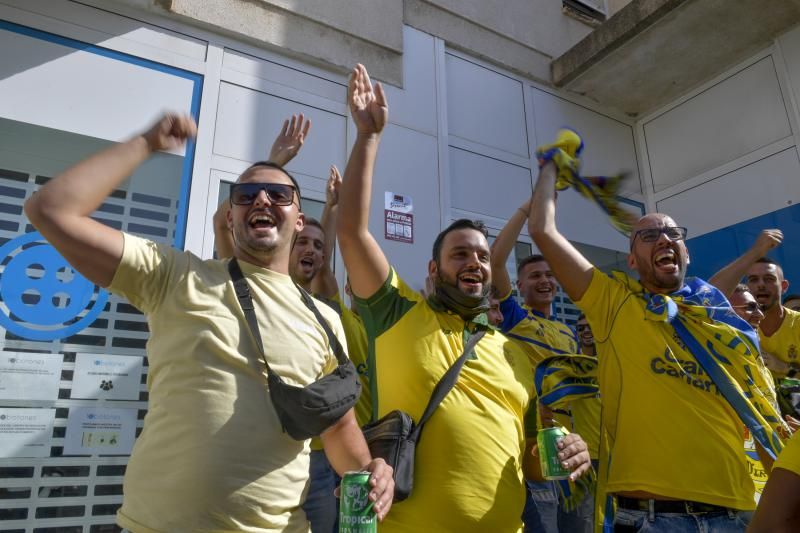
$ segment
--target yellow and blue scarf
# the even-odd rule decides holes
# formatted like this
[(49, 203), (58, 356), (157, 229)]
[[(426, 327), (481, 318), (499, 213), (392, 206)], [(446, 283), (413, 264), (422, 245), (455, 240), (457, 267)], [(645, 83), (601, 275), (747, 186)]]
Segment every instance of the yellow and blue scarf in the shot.
[[(580, 355), (559, 355), (546, 358), (538, 364), (535, 371), (534, 380), (538, 401), (554, 411), (568, 410), (571, 402), (582, 399), (595, 397), (599, 392), (597, 377), (597, 358)], [(586, 492), (594, 492), (596, 483), (596, 474), (592, 471), (573, 482), (560, 479), (557, 483), (565, 510), (570, 511), (576, 508), (583, 498)]]
[[(759, 444), (775, 459), (782, 448), (780, 434), (789, 430), (768, 398), (760, 391), (769, 389), (757, 365), (760, 352), (758, 336), (751, 326), (734, 312), (729, 302), (719, 290), (698, 278), (689, 278), (681, 289), (669, 295), (648, 293), (639, 283), (623, 273), (614, 271), (612, 275), (644, 302), (645, 319), (664, 323), (665, 327), (671, 327), (712, 380), (724, 397)], [(603, 531), (613, 531), (613, 505), (610, 497), (602, 498), (611, 458), (607, 450), (601, 450), (598, 496), (598, 509), (604, 512), (606, 519), (603, 524)]]
[(580, 171), (580, 161), (579, 156), (584, 147), (583, 143), (577, 133), (569, 129), (559, 131), (558, 139), (554, 144), (540, 147), (536, 150), (536, 156), (539, 161), (540, 167), (547, 161), (553, 161), (557, 168), (556, 190), (564, 190), (571, 187), (582, 196), (600, 207), (608, 215), (612, 226), (625, 236), (629, 236), (632, 227), (638, 216), (632, 214), (621, 207), (617, 194), (621, 183), (629, 175), (623, 174), (612, 176), (581, 176)]

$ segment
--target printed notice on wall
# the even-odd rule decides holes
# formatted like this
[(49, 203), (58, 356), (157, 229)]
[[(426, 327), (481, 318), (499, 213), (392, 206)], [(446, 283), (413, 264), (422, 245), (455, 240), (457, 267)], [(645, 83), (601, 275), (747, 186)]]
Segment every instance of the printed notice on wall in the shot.
[(50, 456), (50, 438), (52, 434), (55, 415), (55, 409), (13, 408), (0, 408), (0, 457), (20, 457), (29, 458)]
[(71, 398), (92, 399), (130, 400), (138, 400), (142, 370), (142, 356), (115, 356), (79, 353), (76, 356), (75, 368), (71, 393)]
[(413, 207), (412, 200), (410, 196), (385, 191), (385, 217), (384, 226), (385, 232), (384, 236), (386, 240), (392, 240), (407, 243), (413, 243)]
[(63, 356), (59, 354), (42, 354), (18, 352), (1, 352), (0, 357), (0, 400), (38, 400), (53, 401), (57, 399)]
[(137, 409), (94, 408), (88, 407), (72, 407), (69, 412), (64, 443), (64, 455), (129, 455), (132, 450), (135, 436)]

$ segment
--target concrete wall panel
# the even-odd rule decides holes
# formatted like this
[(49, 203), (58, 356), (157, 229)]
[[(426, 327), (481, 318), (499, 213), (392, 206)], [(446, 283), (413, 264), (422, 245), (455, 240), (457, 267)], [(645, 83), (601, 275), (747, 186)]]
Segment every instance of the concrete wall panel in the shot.
[(644, 128), (655, 190), (660, 191), (791, 135), (791, 129), (772, 58), (767, 57), (648, 122)]
[(518, 81), (455, 56), (447, 54), (446, 59), (448, 122), (448, 131), (450, 135), (497, 149), (522, 157), (528, 157), (528, 144), (526, 130), (523, 85)]
[(672, 216), (679, 224), (687, 227), (692, 238), (789, 206), (800, 201), (800, 162), (796, 148), (790, 148), (776, 154), (671, 197), (657, 203), (657, 209)]
[(312, 120), (312, 130), (300, 154), (287, 166), (288, 170), (327, 179), (330, 164), (335, 164), (343, 171), (347, 156), (345, 152), (346, 122), (343, 116), (257, 91), (223, 82), (220, 87), (218, 111), (214, 142), (214, 154), (249, 162), (266, 159), (273, 141), (284, 119), (292, 114), (302, 112)]

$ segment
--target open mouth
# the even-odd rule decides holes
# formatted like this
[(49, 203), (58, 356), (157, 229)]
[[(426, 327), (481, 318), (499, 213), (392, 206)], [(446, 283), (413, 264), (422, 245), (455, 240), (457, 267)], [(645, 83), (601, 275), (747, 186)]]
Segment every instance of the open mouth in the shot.
[(762, 304), (768, 301), (771, 297), (771, 296), (768, 292), (760, 291), (754, 294), (755, 298), (757, 302)]
[(670, 273), (674, 273), (678, 271), (678, 257), (674, 250), (670, 249), (666, 249), (657, 253), (654, 259), (654, 263), (657, 269), (663, 272)]
[(471, 289), (478, 289), (482, 288), (483, 278), (479, 273), (475, 272), (467, 272), (461, 274), (458, 278), (459, 282), (466, 288)]
[(251, 228), (259, 230), (265, 230), (273, 228), (276, 226), (276, 222), (274, 218), (270, 215), (266, 213), (260, 213), (252, 215), (248, 220), (248, 223)]
[(301, 267), (305, 270), (312, 270), (314, 267), (314, 262), (312, 258), (310, 257), (304, 257), (300, 259), (299, 263)]

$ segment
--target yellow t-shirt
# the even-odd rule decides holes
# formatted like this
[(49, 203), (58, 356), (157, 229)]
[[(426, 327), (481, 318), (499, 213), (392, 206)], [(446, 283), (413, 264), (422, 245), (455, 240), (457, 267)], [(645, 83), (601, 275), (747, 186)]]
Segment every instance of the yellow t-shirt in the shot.
[[(763, 466), (758, 455), (754, 439), (747, 428), (745, 427), (744, 431), (745, 437), (745, 450), (749, 472), (755, 487), (755, 493), (754, 498), (756, 503), (758, 503), (768, 478), (768, 474), (766, 470)], [(768, 387), (761, 390), (762, 394), (769, 400), (777, 412), (780, 412), (775, 389), (773, 385), (774, 381), (771, 373), (759, 357), (757, 364), (758, 369)]]
[[(116, 518), (120, 526), (140, 533), (162, 532), (259, 531), (308, 532), (308, 523), (301, 507), (308, 479), (308, 441), (296, 441), (283, 432), (267, 391), (265, 367), (235, 294), (225, 261), (202, 261), (195, 255), (125, 234), (123, 256), (109, 290), (124, 297), (146, 314), (151, 334), (147, 344), (149, 404), (143, 430), (134, 447), (124, 478), (124, 500)], [(291, 385), (307, 385), (333, 370), (338, 365), (326, 336), (289, 277), (239, 261), (252, 293), (270, 367)], [(317, 306), (343, 345), (347, 346), (337, 313), (320, 302)]]
[(585, 312), (593, 330), (598, 351), (600, 388), (603, 402), (603, 424), (612, 450), (607, 487), (608, 492), (645, 491), (666, 497), (695, 501), (743, 510), (754, 510), (754, 487), (743, 451), (743, 424), (702, 368), (668, 324), (644, 319), (645, 303), (623, 284), (595, 270), (589, 287), (581, 300), (575, 303)]
[[(533, 370), (524, 352), (499, 332), (490, 328), (477, 345), (474, 356), (467, 359), (456, 383), (424, 427), (416, 452), (414, 490), (407, 500), (394, 506), (379, 528), (382, 533), (410, 532), (520, 531), (525, 492), (521, 467), (526, 442), (523, 421), (533, 389)], [(374, 401), (379, 418), (397, 408), (419, 420), (437, 382), (462, 353), (465, 343), (465, 321), (455, 314), (435, 310), (392, 271), (384, 285), (370, 298), (356, 301), (368, 335)]]
[(800, 432), (796, 432), (789, 440), (785, 447), (780, 453), (773, 467), (774, 468), (781, 468), (792, 472), (800, 476)]
[(773, 355), (784, 362), (792, 364), (800, 364), (799, 355), (800, 357), (800, 313), (784, 307), (783, 310), (785, 314), (784, 319), (777, 331), (770, 336), (766, 336), (759, 330), (760, 347), (762, 351)]
[[(504, 318), (499, 327), (510, 339), (519, 343), (528, 355), (534, 366), (547, 357), (555, 355), (578, 354), (578, 342), (572, 330), (566, 325), (555, 320), (546, 318), (543, 314), (529, 308), (521, 306), (510, 293), (500, 301), (500, 309)], [(555, 417), (558, 422), (572, 431), (580, 434), (586, 443), (592, 458), (597, 460), (600, 440), (600, 421), (601, 405), (599, 396), (572, 402), (568, 412), (555, 411)], [(532, 410), (527, 422), (529, 433), (536, 429), (534, 412)]]
[(366, 331), (361, 317), (343, 304), (341, 296), (338, 292), (331, 300), (337, 305), (348, 347), (348, 355), (355, 366), (362, 384), (361, 395), (355, 407), (355, 412), (359, 425), (364, 425), (370, 422), (372, 413), (371, 398), (368, 364), (368, 347)]

